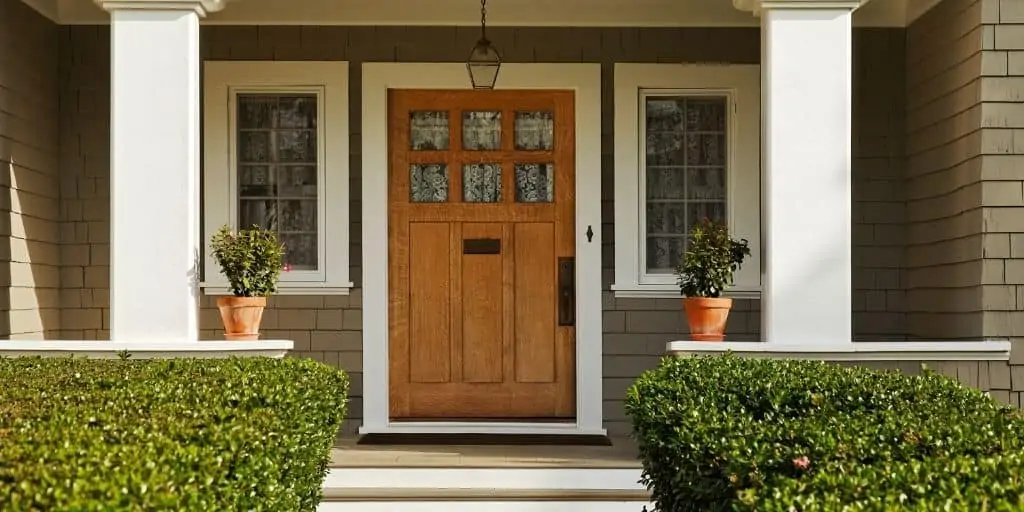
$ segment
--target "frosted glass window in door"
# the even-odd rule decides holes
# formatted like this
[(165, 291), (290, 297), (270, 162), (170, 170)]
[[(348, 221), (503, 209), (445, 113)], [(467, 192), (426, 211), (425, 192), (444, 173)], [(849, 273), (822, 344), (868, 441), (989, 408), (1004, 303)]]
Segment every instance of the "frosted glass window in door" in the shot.
[(463, 150), (477, 151), (500, 150), (502, 133), (502, 111), (465, 111), (462, 118)]
[(411, 202), (427, 203), (448, 201), (449, 187), (448, 167), (444, 164), (411, 164), (410, 169), (410, 198)]
[(554, 190), (555, 172), (554, 165), (550, 163), (524, 163), (515, 165), (516, 191), (516, 201), (522, 203), (550, 203), (554, 201)]
[(427, 150), (448, 150), (450, 138), (449, 116), (447, 111), (415, 111), (410, 113), (410, 141), (411, 149), (420, 151)]
[(718, 221), (726, 221), (728, 150), (728, 98), (723, 96), (664, 95), (644, 97), (644, 123), (643, 127), (645, 198), (644, 214), (646, 266), (648, 274), (672, 273), (686, 251), (689, 229), (703, 217)]
[(501, 182), (502, 170), (499, 164), (481, 163), (483, 164), (468, 164), (463, 166), (463, 202), (494, 203), (501, 201)]
[(517, 111), (515, 115), (514, 129), (515, 135), (514, 143), (516, 151), (552, 151), (554, 146), (554, 114), (549, 111)]
[(256, 225), (277, 232), (280, 240), (285, 246), (285, 260), (295, 270), (318, 270), (318, 211), (318, 177), (320, 168), (318, 126), (318, 100), (315, 94), (275, 94), (253, 93), (236, 95), (238, 228), (246, 228)]

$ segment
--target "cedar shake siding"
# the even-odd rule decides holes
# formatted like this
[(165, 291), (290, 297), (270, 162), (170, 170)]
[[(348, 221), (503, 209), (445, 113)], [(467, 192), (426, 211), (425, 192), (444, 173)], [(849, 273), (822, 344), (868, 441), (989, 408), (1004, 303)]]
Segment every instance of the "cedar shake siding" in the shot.
[(3, 241), (0, 248), (0, 337), (12, 339), (40, 339), (57, 337), (60, 329), (60, 268), (61, 260), (59, 222), (60, 213), (58, 172), (59, 144), (59, 85), (58, 65), (59, 29), (57, 25), (18, 0), (0, 0), (0, 177), (0, 235)]
[[(351, 277), (357, 286), (349, 296), (275, 296), (264, 318), (265, 336), (295, 340), (295, 355), (317, 359), (342, 367), (353, 375), (352, 404), (348, 432), (357, 427), (362, 415), (362, 324), (360, 192), (361, 63), (373, 61), (461, 61), (478, 36), (476, 28), (374, 27), (203, 26), (202, 51), (205, 60), (350, 60), (351, 200)], [(598, 62), (603, 64), (602, 138), (603, 186), (604, 387), (606, 428), (617, 435), (629, 430), (620, 406), (625, 389), (640, 372), (656, 364), (666, 341), (685, 338), (685, 324), (678, 299), (616, 299), (609, 290), (613, 275), (613, 67), (615, 62), (706, 62), (757, 63), (761, 55), (758, 29), (700, 28), (660, 29), (576, 28), (495, 28), (488, 32), (507, 62)], [(854, 324), (858, 339), (905, 339), (904, 210), (904, 29), (860, 29), (855, 31), (854, 146)], [(62, 212), (63, 338), (108, 338), (109, 128), (109, 28), (94, 26), (61, 27), (61, 102), (70, 106), (61, 116), (61, 130), (67, 141), (62, 162), (62, 198), (67, 207)], [(730, 340), (757, 340), (760, 321), (758, 300), (739, 300), (730, 319)], [(219, 338), (220, 321), (211, 297), (202, 298), (202, 338)]]

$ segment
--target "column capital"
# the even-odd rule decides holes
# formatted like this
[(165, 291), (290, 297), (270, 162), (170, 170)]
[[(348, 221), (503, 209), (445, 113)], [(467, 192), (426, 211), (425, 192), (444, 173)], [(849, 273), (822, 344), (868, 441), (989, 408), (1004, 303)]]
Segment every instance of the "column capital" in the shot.
[(100, 7), (109, 12), (117, 10), (191, 10), (204, 17), (207, 13), (217, 12), (223, 9), (228, 2), (238, 0), (94, 0)]
[(732, 0), (734, 7), (739, 10), (752, 13), (756, 15), (765, 10), (774, 9), (789, 9), (793, 10), (814, 9), (836, 9), (855, 10), (870, 0)]

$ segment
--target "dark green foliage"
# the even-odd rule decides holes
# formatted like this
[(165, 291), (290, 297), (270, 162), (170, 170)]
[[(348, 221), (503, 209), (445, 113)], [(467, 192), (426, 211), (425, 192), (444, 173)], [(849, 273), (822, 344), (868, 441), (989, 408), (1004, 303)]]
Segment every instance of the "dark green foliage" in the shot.
[(705, 218), (693, 225), (690, 232), (687, 249), (676, 271), (678, 285), (683, 296), (712, 298), (719, 297), (733, 282), (734, 273), (740, 268), (745, 258), (751, 255), (747, 239), (738, 240), (730, 238), (727, 226)]
[(731, 356), (666, 358), (658, 368), (643, 374), (627, 393), (626, 412), (631, 417), (644, 465), (644, 483), (652, 490), (659, 512), (700, 511), (818, 512), (873, 511), (1024, 511), (1024, 418), (1018, 409), (998, 403), (982, 393), (929, 371), (920, 376), (839, 366), (823, 362), (743, 358)]
[(35, 511), (314, 511), (320, 499), (329, 453), (345, 413), (348, 379), (342, 372), (317, 362), (296, 359), (238, 358), (215, 360), (186, 359), (154, 361), (21, 358), (0, 358), (0, 508), (6, 512)]
[(255, 225), (251, 228), (234, 232), (224, 225), (211, 239), (212, 254), (228, 281), (234, 296), (255, 297), (266, 297), (275, 293), (279, 275), (283, 268), (285, 248), (278, 240), (275, 232), (263, 229)]

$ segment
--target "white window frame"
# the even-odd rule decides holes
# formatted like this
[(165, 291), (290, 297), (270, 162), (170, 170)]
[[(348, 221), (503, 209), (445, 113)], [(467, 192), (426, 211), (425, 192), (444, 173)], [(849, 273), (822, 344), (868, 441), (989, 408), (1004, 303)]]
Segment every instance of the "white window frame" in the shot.
[(238, 228), (236, 100), (238, 94), (253, 93), (286, 94), (316, 94), (318, 113), (318, 165), (317, 188), (318, 270), (281, 272), (277, 294), (288, 295), (347, 295), (353, 286), (349, 274), (349, 126), (348, 61), (206, 61), (204, 71), (204, 165), (203, 169), (204, 233), (204, 280), (200, 285), (208, 295), (230, 295), (228, 283), (210, 254), (209, 239), (223, 224)]
[(760, 171), (761, 146), (760, 65), (745, 65), (616, 64), (614, 74), (615, 120), (614, 129), (615, 170), (614, 174), (615, 280), (611, 288), (617, 298), (673, 298), (681, 296), (675, 274), (653, 274), (646, 272), (646, 196), (644, 162), (645, 115), (643, 108), (645, 98), (653, 96), (725, 96), (728, 100), (726, 194), (726, 216), (732, 236), (747, 239), (752, 253), (735, 276), (735, 285), (724, 295), (736, 298), (755, 298), (760, 296), (761, 282)]

